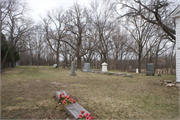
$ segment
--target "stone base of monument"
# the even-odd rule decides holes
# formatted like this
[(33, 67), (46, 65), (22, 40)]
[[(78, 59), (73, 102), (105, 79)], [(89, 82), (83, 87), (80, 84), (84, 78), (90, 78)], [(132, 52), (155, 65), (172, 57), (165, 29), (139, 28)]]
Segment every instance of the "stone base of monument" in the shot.
[(101, 71), (101, 73), (108, 73), (108, 71)]
[(124, 75), (121, 73), (117, 73), (117, 77), (118, 76)]
[(71, 103), (73, 104), (66, 105), (65, 108), (66, 113), (68, 114), (71, 119), (78, 119), (78, 115), (81, 114), (81, 111), (85, 111), (85, 113), (89, 113), (90, 114), (89, 112), (77, 103)]
[(127, 74), (124, 76), (128, 77), (132, 77), (132, 75), (131, 74)]
[(114, 73), (112, 72), (107, 73), (110, 75), (114, 75)]
[(70, 73), (71, 76), (76, 76), (76, 75), (75, 71), (71, 71), (71, 75)]
[(91, 72), (91, 70), (83, 70), (83, 72)]

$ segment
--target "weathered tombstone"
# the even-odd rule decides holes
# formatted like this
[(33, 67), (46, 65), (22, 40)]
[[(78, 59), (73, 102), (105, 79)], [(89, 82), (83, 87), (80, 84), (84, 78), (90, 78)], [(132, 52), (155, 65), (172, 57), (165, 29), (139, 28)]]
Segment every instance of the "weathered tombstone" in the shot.
[(11, 68), (11, 62), (9, 62), (9, 68)]
[(60, 102), (59, 95), (63, 93), (64, 93), (65, 97), (67, 94), (64, 90), (61, 91), (57, 91), (55, 92), (55, 96), (58, 102)]
[(84, 63), (84, 67), (83, 72), (91, 72), (90, 67), (90, 63)]
[(132, 75), (130, 74), (126, 74), (126, 77), (132, 77)]
[(149, 75), (152, 76), (150, 75), (154, 76), (153, 63), (149, 63), (147, 64), (146, 75)]
[(138, 68), (136, 68), (136, 73), (138, 73)]
[(103, 64), (102, 62), (102, 71), (103, 73), (107, 73), (108, 71), (107, 70), (107, 66), (108, 64), (104, 62)]
[(129, 72), (132, 72), (132, 66), (129, 66)]
[(85, 113), (89, 113), (90, 114), (89, 112), (77, 103), (71, 103), (73, 104), (66, 105), (65, 108), (66, 113), (68, 114), (71, 119), (78, 119), (78, 115), (81, 114), (81, 111), (85, 111)]
[(18, 66), (18, 63), (16, 63), (16, 66)]
[(75, 69), (75, 63), (76, 62), (72, 61), (71, 66), (72, 70), (70, 75), (72, 76), (76, 76)]
[(161, 76), (161, 74), (158, 74), (158, 76)]
[(69, 69), (69, 64), (67, 64), (67, 69)]
[(58, 64), (54, 64), (53, 67), (56, 67), (57, 65)]
[(91, 73), (94, 73), (94, 71), (91, 71)]
[(121, 73), (117, 73), (117, 77), (118, 76), (124, 75)]
[(114, 73), (112, 72), (107, 73), (110, 75), (114, 75)]

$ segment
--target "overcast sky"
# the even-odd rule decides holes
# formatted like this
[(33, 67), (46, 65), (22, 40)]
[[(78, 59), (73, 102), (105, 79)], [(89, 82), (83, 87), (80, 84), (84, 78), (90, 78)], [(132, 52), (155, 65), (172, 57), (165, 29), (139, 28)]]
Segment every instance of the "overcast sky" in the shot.
[[(27, 0), (28, 4), (28, 6), (31, 10), (30, 14), (35, 21), (37, 22), (41, 20), (39, 16), (45, 14), (46, 12), (46, 10), (51, 10), (51, 9), (56, 7), (60, 7), (64, 9), (67, 9), (73, 5), (77, 0)], [(85, 6), (88, 6), (91, 0), (78, 0), (78, 3)]]

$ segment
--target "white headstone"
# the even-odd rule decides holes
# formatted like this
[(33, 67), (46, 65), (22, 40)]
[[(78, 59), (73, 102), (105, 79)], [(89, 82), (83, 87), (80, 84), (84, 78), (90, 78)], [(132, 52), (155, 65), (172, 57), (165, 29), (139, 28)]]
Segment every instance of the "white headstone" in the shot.
[(104, 62), (103, 64), (102, 62), (102, 72), (107, 73), (108, 71), (107, 70), (107, 66), (108, 64)]
[(136, 68), (136, 73), (138, 73), (138, 68)]
[(53, 67), (56, 67), (57, 65), (58, 64), (54, 64)]

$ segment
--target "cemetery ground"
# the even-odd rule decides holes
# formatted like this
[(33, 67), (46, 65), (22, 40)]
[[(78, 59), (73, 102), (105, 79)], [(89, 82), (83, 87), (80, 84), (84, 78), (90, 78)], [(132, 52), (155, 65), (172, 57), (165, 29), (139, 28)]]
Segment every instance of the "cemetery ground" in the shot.
[[(158, 80), (175, 80), (175, 75), (162, 75), (161, 77), (155, 76), (145, 76), (145, 73), (138, 74), (134, 73), (130, 73), (134, 77), (125, 77), (126, 72), (121, 72), (124, 76), (109, 75), (105, 74), (101, 74), (86, 72), (76, 71), (77, 76), (70, 76), (71, 70), (61, 69), (45, 66), (38, 66), (40, 67), (32, 66), (29, 67), (25, 66), (21, 66), (14, 68), (10, 68), (4, 72), (6, 73), (1, 74), (1, 119), (43, 119), (64, 119), (68, 117), (62, 109), (63, 105), (58, 103), (53, 97), (55, 91), (65, 90), (70, 97), (74, 99), (83, 107), (90, 112), (92, 116), (96, 119), (165, 119), (179, 119), (179, 88), (173, 87), (159, 86), (157, 83)], [(111, 71), (115, 73), (120, 71)]]

